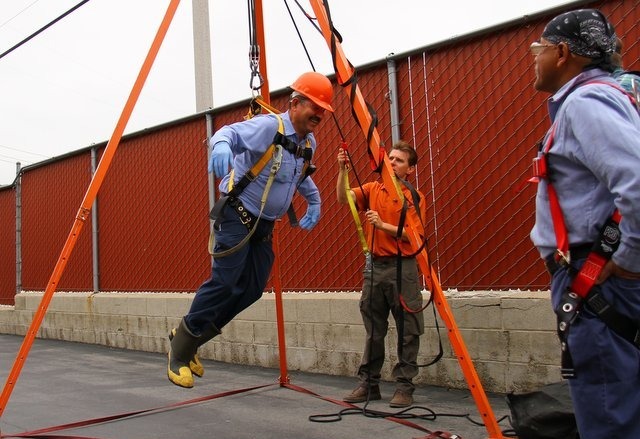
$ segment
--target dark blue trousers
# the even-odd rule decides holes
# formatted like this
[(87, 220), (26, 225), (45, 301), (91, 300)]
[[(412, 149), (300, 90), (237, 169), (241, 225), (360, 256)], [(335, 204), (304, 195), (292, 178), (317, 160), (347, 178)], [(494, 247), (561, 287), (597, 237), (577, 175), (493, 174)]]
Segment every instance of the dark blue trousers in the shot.
[[(569, 381), (576, 419), (581, 439), (621, 439), (640, 438), (640, 350), (609, 329), (603, 321), (584, 307), (575, 322), (571, 325), (568, 342), (569, 349), (573, 359), (576, 377)], [(612, 277), (600, 286), (602, 293), (612, 307), (621, 313), (640, 322), (640, 281)], [(555, 273), (552, 283), (552, 302), (555, 309), (559, 306), (561, 294), (571, 282), (566, 270), (562, 269)]]
[[(185, 317), (185, 321), (190, 330), (198, 336), (206, 326), (213, 324), (219, 331), (238, 314), (260, 298), (268, 280), (274, 259), (272, 247), (272, 234), (274, 222), (261, 219), (258, 223), (249, 243), (230, 255), (214, 259), (211, 277), (202, 284), (197, 291), (188, 313)], [(222, 218), (217, 219), (214, 225), (215, 244), (214, 253), (234, 247), (250, 232), (232, 208), (226, 207)]]

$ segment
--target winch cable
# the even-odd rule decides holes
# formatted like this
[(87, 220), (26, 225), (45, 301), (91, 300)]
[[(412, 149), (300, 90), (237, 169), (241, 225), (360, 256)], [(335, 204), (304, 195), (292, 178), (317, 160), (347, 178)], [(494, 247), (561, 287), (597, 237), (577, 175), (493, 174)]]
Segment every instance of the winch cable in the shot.
[(41, 33), (82, 6), (91, 0), (83, 0), (70, 9), (65, 12), (41, 28), (7, 50), (0, 55), (0, 59), (10, 53)]
[[(249, 52), (251, 75), (249, 85), (254, 95), (259, 94), (259, 91), (264, 83), (264, 79), (259, 69), (260, 53), (260, 47), (257, 40), (257, 28), (255, 6), (255, 0), (247, 0), (248, 20), (249, 24), (248, 28), (249, 32), (250, 49)], [(255, 85), (254, 82), (257, 78), (259, 84)]]
[[(305, 52), (310, 65), (314, 72), (316, 69), (298, 26), (289, 6), (287, 0), (283, 0), (301, 44)], [(340, 124), (334, 111), (331, 115), (341, 140), (341, 146), (346, 153), (350, 163), (352, 163), (351, 155)], [(357, 210), (354, 211), (355, 207), (351, 205), (351, 200), (349, 196), (350, 206), (356, 225), (359, 238), (363, 246), (363, 252), (367, 253), (368, 251)], [(304, 15), (314, 27), (317, 31), (321, 33), (321, 29), (317, 25), (314, 18), (303, 9), (298, 0), (294, 0), (297, 5)], [(357, 173), (354, 168), (354, 176), (356, 179), (358, 186), (362, 192), (368, 205), (368, 199), (363, 190), (363, 186)], [(345, 186), (348, 185), (348, 178)]]

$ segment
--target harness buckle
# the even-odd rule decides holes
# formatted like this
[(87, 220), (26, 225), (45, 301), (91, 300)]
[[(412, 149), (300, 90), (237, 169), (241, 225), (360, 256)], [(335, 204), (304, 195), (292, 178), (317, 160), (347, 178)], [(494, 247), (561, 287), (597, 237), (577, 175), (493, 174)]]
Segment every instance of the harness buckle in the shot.
[(533, 174), (532, 178), (537, 180), (544, 179), (548, 177), (548, 173), (547, 162), (544, 156), (534, 157), (532, 164), (532, 168)]
[(236, 211), (238, 212), (241, 223), (246, 226), (250, 225), (252, 221), (252, 218), (250, 214), (246, 210), (243, 205), (240, 204), (236, 206)]
[(559, 265), (563, 267), (567, 267), (569, 266), (571, 261), (570, 252), (568, 249), (566, 253), (565, 253), (560, 250), (561, 249), (556, 249), (554, 258), (558, 264)]

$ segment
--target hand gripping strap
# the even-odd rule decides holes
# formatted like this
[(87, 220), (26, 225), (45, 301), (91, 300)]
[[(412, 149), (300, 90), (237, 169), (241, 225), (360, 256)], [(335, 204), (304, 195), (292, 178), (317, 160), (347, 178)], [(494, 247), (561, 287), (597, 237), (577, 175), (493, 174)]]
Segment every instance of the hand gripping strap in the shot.
[(351, 195), (351, 190), (347, 171), (345, 175), (344, 182), (344, 188), (348, 202), (356, 227), (359, 240), (362, 247), (363, 253), (366, 255), (370, 253), (370, 250), (366, 241), (362, 226), (356, 205), (354, 200)]

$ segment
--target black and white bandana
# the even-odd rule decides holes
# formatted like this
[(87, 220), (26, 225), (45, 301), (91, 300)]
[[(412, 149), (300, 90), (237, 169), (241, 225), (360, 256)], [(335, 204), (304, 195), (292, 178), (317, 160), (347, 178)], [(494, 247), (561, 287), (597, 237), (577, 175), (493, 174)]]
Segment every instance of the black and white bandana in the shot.
[(615, 52), (616, 37), (614, 28), (600, 11), (595, 9), (582, 9), (564, 13), (557, 16), (549, 22), (542, 33), (542, 37), (554, 44), (562, 42), (566, 43), (571, 53), (593, 59), (606, 58)]

